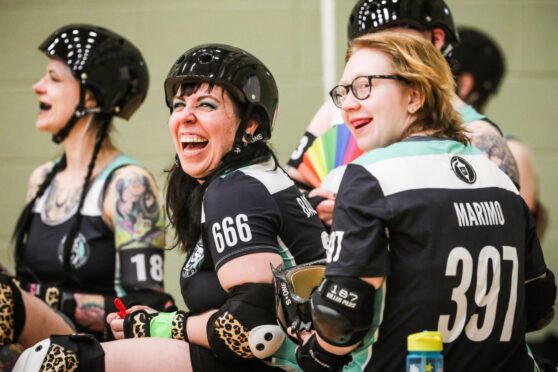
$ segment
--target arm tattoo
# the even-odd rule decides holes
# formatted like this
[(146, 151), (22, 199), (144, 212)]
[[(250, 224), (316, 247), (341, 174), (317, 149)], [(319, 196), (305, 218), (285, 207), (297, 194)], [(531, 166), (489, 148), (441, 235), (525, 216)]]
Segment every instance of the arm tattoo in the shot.
[(87, 328), (92, 331), (100, 333), (104, 330), (105, 324), (104, 296), (100, 295), (78, 294), (77, 292), (74, 296), (76, 303), (76, 307), (74, 317), (76, 323)]
[(117, 248), (160, 247), (164, 247), (165, 239), (163, 230), (164, 228), (164, 217), (158, 200), (146, 177), (138, 173), (130, 173), (117, 181), (116, 186), (116, 202), (115, 225), (116, 244)]
[(481, 134), (474, 133), (471, 137), (471, 143), (487, 154), (490, 160), (494, 162), (504, 173), (506, 173), (517, 186), (519, 185), (519, 173), (515, 159), (504, 138), (500, 135), (489, 133), (479, 133)]

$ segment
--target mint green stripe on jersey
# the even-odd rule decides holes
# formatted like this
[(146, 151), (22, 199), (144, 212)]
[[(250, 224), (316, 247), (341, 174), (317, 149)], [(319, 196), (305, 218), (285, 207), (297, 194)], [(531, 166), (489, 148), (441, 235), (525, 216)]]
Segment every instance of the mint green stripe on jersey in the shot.
[(97, 179), (102, 180), (106, 179), (111, 172), (115, 169), (123, 165), (139, 165), (139, 162), (137, 161), (133, 158), (127, 155), (123, 154), (121, 154), (108, 165), (102, 172), (98, 177)]
[(283, 260), (283, 264), (285, 268), (289, 268), (295, 266), (296, 264), (295, 259), (286, 245), (281, 239), (278, 235), (277, 237), (279, 254)]
[(413, 140), (398, 142), (387, 147), (373, 150), (362, 155), (351, 163), (362, 165), (369, 165), (379, 161), (396, 158), (425, 155), (455, 154), (456, 155), (478, 155), (483, 153), (474, 146), (466, 146), (458, 142), (450, 140), (441, 140), (437, 139), (432, 141), (426, 140), (421, 140), (413, 141)]
[(480, 120), (485, 120), (487, 117), (483, 115), (476, 111), (473, 107), (469, 105), (464, 105), (466, 106), (462, 106), (456, 110), (461, 116), (464, 123), (466, 125), (472, 122)]

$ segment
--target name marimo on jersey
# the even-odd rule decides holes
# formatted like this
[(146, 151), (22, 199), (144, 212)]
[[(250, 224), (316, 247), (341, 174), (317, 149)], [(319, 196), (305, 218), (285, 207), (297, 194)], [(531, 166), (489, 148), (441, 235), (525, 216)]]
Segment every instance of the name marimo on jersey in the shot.
[(505, 219), (499, 201), (485, 201), (483, 202), (475, 202), (453, 203), (455, 210), (459, 227), (469, 226), (480, 226), (503, 225), (505, 224)]

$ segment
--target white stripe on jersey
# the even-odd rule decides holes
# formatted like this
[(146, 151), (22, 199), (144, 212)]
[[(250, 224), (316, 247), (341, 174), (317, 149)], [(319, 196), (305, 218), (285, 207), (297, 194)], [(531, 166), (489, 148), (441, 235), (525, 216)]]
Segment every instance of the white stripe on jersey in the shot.
[(294, 182), (285, 174), (283, 170), (278, 167), (275, 170), (275, 163), (273, 159), (271, 159), (266, 162), (252, 165), (240, 169), (238, 170), (249, 176), (255, 178), (263, 184), (271, 195), (272, 195), (288, 188), (294, 185)]
[[(498, 187), (519, 194), (518, 190), (508, 176), (501, 171), (492, 161), (488, 160), (485, 154), (469, 155), (448, 153), (430, 155), (408, 156), (386, 159), (363, 166), (378, 179), (382, 190), (385, 196), (405, 191), (428, 188), (441, 189), (477, 189), (491, 187)], [(456, 176), (451, 167), (451, 158), (456, 155), (462, 157), (472, 166), (477, 176), (476, 180), (472, 185), (462, 181)]]

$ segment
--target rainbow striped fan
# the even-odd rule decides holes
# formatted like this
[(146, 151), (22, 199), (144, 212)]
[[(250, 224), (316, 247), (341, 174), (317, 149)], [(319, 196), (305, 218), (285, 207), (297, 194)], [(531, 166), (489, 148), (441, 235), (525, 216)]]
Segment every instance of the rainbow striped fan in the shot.
[(303, 162), (299, 165), (298, 170), (308, 181), (314, 187), (318, 187), (326, 175), (336, 167), (349, 163), (364, 152), (357, 147), (354, 137), (351, 134), (347, 126), (343, 123), (332, 126), (330, 129), (321, 136), (315, 139), (304, 155)]

